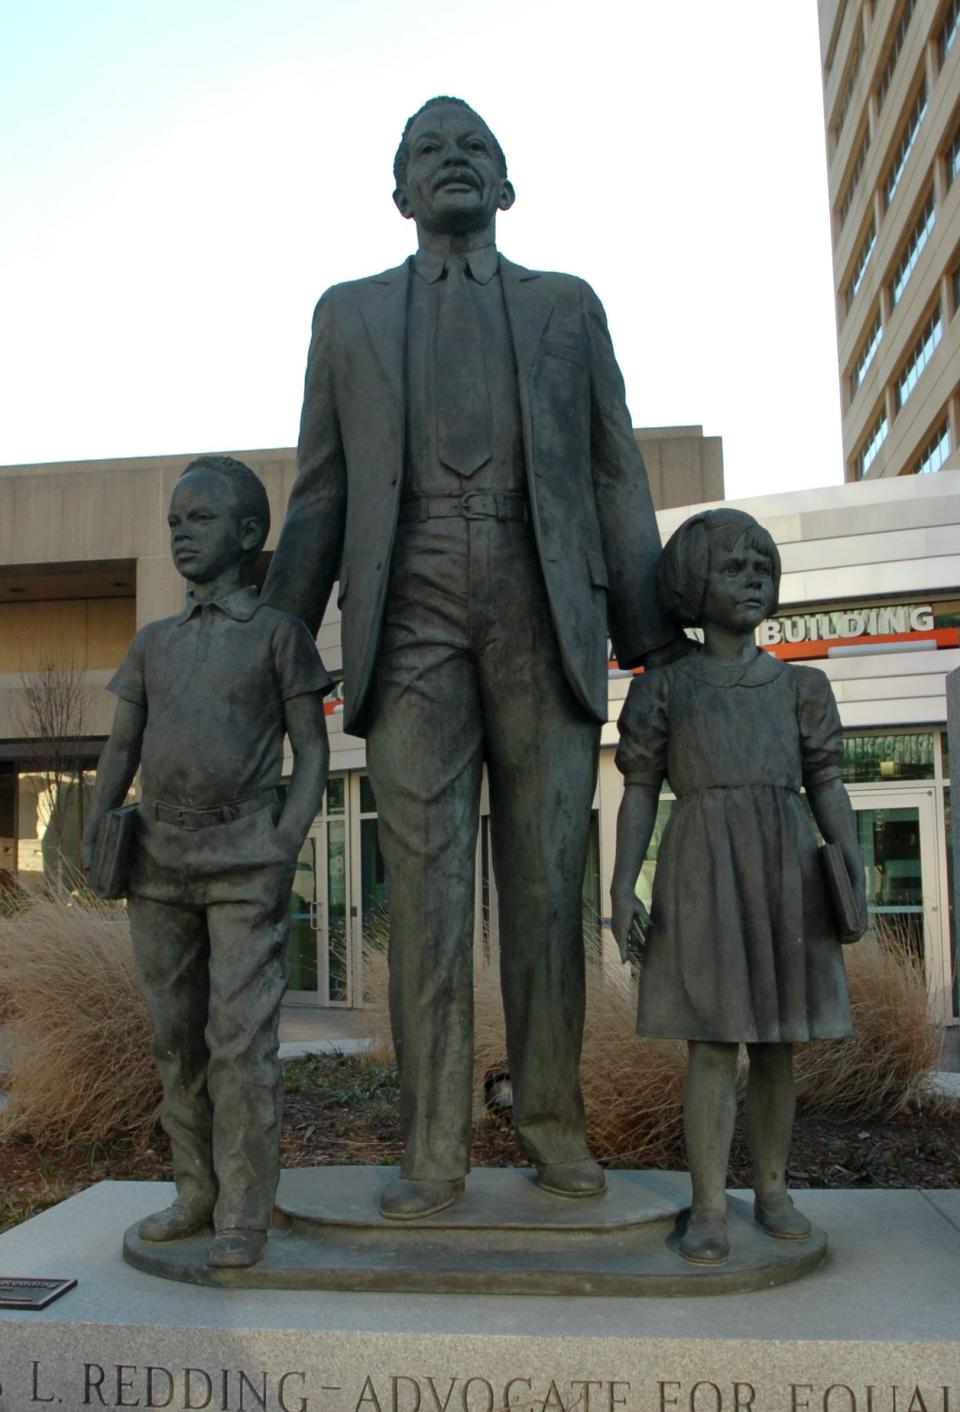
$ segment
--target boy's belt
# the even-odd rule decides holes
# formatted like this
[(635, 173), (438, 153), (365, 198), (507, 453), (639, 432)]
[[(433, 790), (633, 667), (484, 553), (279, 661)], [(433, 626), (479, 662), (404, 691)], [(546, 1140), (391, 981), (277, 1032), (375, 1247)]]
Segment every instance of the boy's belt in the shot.
[(278, 801), (282, 797), (278, 788), (268, 788), (244, 799), (223, 805), (202, 809), (191, 809), (156, 800), (148, 802), (148, 809), (157, 819), (193, 831), (224, 822), (229, 822), (257, 812)]
[(528, 508), (525, 496), (511, 493), (471, 490), (461, 494), (437, 495), (414, 495), (403, 497), (397, 523), (404, 524), (412, 521), (456, 517), (471, 520), (488, 518), (526, 522), (528, 518)]

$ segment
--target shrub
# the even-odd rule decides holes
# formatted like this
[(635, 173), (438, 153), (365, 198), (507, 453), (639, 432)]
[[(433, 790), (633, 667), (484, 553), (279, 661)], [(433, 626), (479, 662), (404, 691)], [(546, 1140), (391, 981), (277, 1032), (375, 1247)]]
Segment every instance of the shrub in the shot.
[(144, 1142), (158, 1120), (159, 1086), (151, 1056), (149, 1019), (135, 982), (128, 923), (122, 907), (43, 897), (10, 916), (0, 917), (0, 1012), (5, 1013), (4, 1050), (8, 1101), (0, 1116), (0, 1138), (26, 1133), (52, 1146), (124, 1136), (135, 1143)]
[[(799, 1102), (809, 1111), (837, 1118), (866, 1119), (892, 1116), (920, 1098), (937, 1055), (936, 1030), (929, 1020), (922, 966), (893, 935), (886, 934), (882, 943), (870, 938), (844, 950), (856, 1034), (851, 1039), (798, 1044), (794, 1049)], [(581, 1076), (590, 1148), (601, 1161), (616, 1166), (684, 1167), (682, 1100), (686, 1066), (686, 1044), (681, 1041), (643, 1039), (634, 1034), (635, 984), (627, 967), (589, 967)], [(475, 1112), (485, 1121), (482, 1091), (484, 1075), (505, 1062), (505, 1044), (497, 967), (479, 962), (475, 967), (476, 1041), (475, 1066)], [(366, 977), (379, 1044), (374, 1052), (381, 1063), (390, 1044), (386, 1005), (386, 957), (379, 945), (368, 956)]]

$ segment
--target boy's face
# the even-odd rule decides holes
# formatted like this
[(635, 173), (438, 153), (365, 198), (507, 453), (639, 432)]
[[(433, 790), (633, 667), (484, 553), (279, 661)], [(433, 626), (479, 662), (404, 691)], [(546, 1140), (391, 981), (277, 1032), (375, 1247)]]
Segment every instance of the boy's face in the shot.
[(174, 488), (168, 514), (172, 556), (178, 572), (191, 583), (209, 583), (226, 571), (241, 564), (249, 551), (257, 542), (259, 527), (255, 517), (240, 518), (232, 485), (225, 477), (210, 469), (200, 468), (181, 477)]

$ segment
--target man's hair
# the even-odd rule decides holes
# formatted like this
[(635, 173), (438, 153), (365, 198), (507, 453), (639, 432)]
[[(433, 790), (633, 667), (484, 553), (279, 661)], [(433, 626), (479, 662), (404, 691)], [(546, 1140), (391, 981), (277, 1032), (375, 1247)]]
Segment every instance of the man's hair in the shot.
[(495, 153), (502, 169), (502, 177), (507, 178), (507, 163), (502, 148), (486, 122), (466, 101), (460, 98), (447, 95), (440, 95), (429, 99), (407, 120), (395, 155), (393, 167), (395, 185), (398, 189), (405, 184), (409, 154), (408, 138), (414, 123), (424, 112), (436, 107), (447, 106), (461, 107), (472, 113), (488, 133), (492, 141)]
[(260, 526), (260, 535), (257, 545), (248, 552), (247, 561), (251, 562), (260, 552), (269, 532), (271, 520), (269, 501), (264, 485), (254, 471), (244, 463), (230, 456), (222, 454), (204, 454), (193, 459), (181, 473), (179, 479), (194, 471), (201, 470), (211, 470), (223, 477), (230, 485), (234, 494), (236, 508), (240, 519), (255, 518)]
[(781, 568), (779, 551), (769, 532), (750, 515), (730, 507), (717, 510), (701, 512), (687, 519), (673, 534), (664, 547), (658, 563), (658, 577), (661, 600), (669, 613), (683, 626), (700, 626), (709, 570), (711, 544), (730, 551), (740, 543), (770, 558), (774, 596), (768, 612), (773, 613), (778, 605)]

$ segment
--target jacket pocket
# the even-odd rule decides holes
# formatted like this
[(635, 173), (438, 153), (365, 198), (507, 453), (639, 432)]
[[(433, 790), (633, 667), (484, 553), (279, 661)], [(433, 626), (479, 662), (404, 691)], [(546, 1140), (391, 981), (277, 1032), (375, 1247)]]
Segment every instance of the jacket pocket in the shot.
[(557, 357), (580, 366), (587, 366), (586, 352), (577, 344), (543, 338), (540, 343), (540, 350), (541, 354)]
[(586, 555), (592, 586), (609, 590), (609, 577), (603, 554), (586, 551)]

